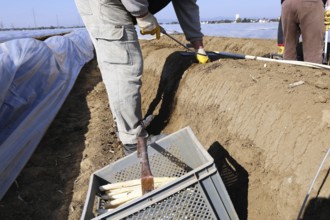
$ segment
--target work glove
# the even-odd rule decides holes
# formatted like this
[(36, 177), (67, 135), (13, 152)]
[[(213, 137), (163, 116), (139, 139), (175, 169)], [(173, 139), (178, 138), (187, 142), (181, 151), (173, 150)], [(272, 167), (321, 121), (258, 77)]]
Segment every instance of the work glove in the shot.
[(326, 27), (326, 31), (328, 31), (330, 27), (330, 6), (327, 6), (325, 9), (325, 18), (324, 16), (325, 20), (324, 23)]
[(208, 56), (203, 48), (199, 48), (201, 49), (195, 50), (196, 54), (197, 52), (196, 57), (197, 59), (200, 64), (204, 64), (210, 61)]
[(138, 25), (140, 29), (140, 33), (143, 35), (148, 35), (146, 34), (155, 35), (156, 33), (156, 39), (160, 39), (160, 36), (161, 30), (156, 18), (149, 12), (145, 16), (140, 18), (136, 18), (137, 22)]
[(278, 53), (279, 55), (283, 55), (284, 53), (284, 49), (285, 49), (284, 45), (278, 45)]

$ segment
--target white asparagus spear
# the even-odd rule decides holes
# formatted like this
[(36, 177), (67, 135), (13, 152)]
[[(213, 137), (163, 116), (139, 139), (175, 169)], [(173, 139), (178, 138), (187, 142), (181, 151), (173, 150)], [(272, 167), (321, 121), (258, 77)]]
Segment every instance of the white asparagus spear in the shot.
[[(133, 191), (135, 191), (141, 189), (141, 186), (135, 186), (133, 187), (127, 187), (120, 189), (106, 191), (106, 193), (100, 197), (103, 199), (106, 200), (112, 200), (124, 197)], [(162, 183), (157, 183), (154, 185), (155, 189), (159, 188), (160, 187), (166, 183), (168, 182), (164, 182)]]
[(142, 196), (142, 189), (138, 189), (140, 190), (137, 190), (127, 194), (126, 196), (118, 199), (107, 201), (105, 204), (105, 208), (114, 208), (127, 202), (134, 199)]
[(105, 191), (105, 194), (110, 195), (110, 196), (113, 195), (119, 194), (135, 190), (141, 188), (141, 186), (139, 185), (135, 186), (127, 187), (115, 189)]
[[(141, 184), (141, 180), (139, 179), (134, 179), (136, 180), (131, 180), (123, 182), (113, 183), (105, 185), (100, 186), (99, 189), (102, 191), (111, 190), (121, 188), (136, 186), (140, 186)], [(154, 183), (166, 183), (168, 182), (176, 179), (176, 177), (154, 177)]]
[(128, 191), (130, 192), (125, 192), (123, 193), (110, 195), (108, 194), (102, 195), (101, 198), (105, 200), (113, 200), (125, 197), (130, 193), (133, 191)]
[(115, 189), (128, 187), (135, 186), (139, 186), (141, 184), (141, 180), (139, 179), (135, 179), (137, 180), (132, 180), (123, 182), (113, 183), (101, 186), (98, 188), (102, 191), (111, 190)]

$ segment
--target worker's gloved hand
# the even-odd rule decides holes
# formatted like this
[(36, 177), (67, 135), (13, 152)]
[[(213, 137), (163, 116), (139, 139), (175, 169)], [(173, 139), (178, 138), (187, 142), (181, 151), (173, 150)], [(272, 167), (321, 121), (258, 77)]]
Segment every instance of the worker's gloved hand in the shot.
[(330, 27), (330, 6), (327, 6), (325, 9), (325, 19), (324, 23), (326, 27), (326, 31), (328, 31)]
[(284, 53), (284, 49), (285, 49), (284, 45), (278, 45), (278, 53), (279, 55), (283, 55)]
[(149, 12), (146, 15), (142, 17), (136, 17), (137, 23), (140, 29), (140, 33), (143, 35), (147, 35), (148, 34), (152, 35), (156, 35), (156, 39), (160, 39), (160, 36), (161, 30), (156, 18)]
[(197, 52), (196, 57), (197, 59), (200, 64), (204, 64), (210, 61), (208, 56), (203, 48), (199, 48), (201, 49), (195, 50), (196, 54)]

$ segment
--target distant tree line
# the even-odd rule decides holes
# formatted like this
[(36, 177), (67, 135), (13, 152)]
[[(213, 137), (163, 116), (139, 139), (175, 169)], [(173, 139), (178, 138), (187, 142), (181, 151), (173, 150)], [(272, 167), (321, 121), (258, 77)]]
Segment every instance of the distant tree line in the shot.
[[(236, 20), (224, 19), (218, 20), (214, 20), (200, 21), (203, 23), (211, 24), (228, 23), (234, 23), (232, 22), (241, 23), (255, 23), (260, 21), (258, 20), (264, 20), (268, 22), (278, 22), (279, 20), (279, 18), (265, 19), (267, 18), (259, 19), (243, 18), (244, 19), (239, 18), (235, 21)], [(179, 24), (179, 22), (177, 21), (171, 21), (173, 22), (161, 23), (162, 24), (172, 25), (175, 24)]]
[(30, 28), (31, 27), (25, 28), (17, 28), (13, 27), (9, 28), (4, 28), (4, 26), (0, 21), (0, 31), (5, 31), (20, 30), (20, 31), (25, 30), (41, 30), (48, 29), (46, 30), (53, 29), (61, 29), (78, 28), (82, 28), (85, 26), (73, 26), (69, 27), (61, 26), (53, 26), (43, 27), (45, 26), (40, 27), (36, 27)]
[(232, 23), (233, 21), (234, 20), (225, 19), (223, 20), (217, 20), (203, 21), (201, 22), (208, 22), (206, 23), (211, 24), (226, 23)]
[(269, 22), (279, 22), (279, 18), (267, 19), (266, 18), (258, 19), (242, 18), (244, 19), (239, 18), (235, 21), (238, 23), (255, 23), (261, 20), (263, 20)]

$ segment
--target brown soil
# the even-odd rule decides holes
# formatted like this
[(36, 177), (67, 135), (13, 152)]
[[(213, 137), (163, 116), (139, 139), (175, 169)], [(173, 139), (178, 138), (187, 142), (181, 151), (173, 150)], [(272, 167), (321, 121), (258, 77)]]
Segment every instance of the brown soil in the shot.
[[(142, 88), (143, 108), (145, 114), (152, 112), (157, 116), (148, 129), (151, 134), (165, 133), (169, 134), (189, 125), (202, 144), (214, 158), (240, 219), (296, 219), (311, 182), (330, 144), (330, 71), (292, 65), (250, 60), (219, 59), (214, 57), (213, 62), (203, 65), (195, 63), (193, 56), (182, 56), (178, 51), (183, 50), (175, 42), (164, 36), (160, 41), (140, 41), (145, 61), (145, 69)], [(0, 219), (79, 219), (83, 208), (91, 173), (122, 157), (120, 144), (116, 138), (111, 113), (108, 106), (107, 96), (95, 58), (83, 68), (72, 91), (35, 152), (15, 182), (0, 203)], [(219, 37), (205, 37), (205, 46), (209, 50), (262, 56), (277, 51), (276, 42), (272, 40), (222, 38)], [(330, 182), (327, 178), (330, 165), (330, 158), (328, 158), (314, 186), (301, 219), (330, 219)], [(227, 179), (221, 169), (229, 162), (236, 171), (236, 178), (234, 182)], [(301, 80), (305, 81), (303, 85), (291, 88), (288, 85)], [(185, 42), (183, 36), (175, 35), (178, 40)]]

